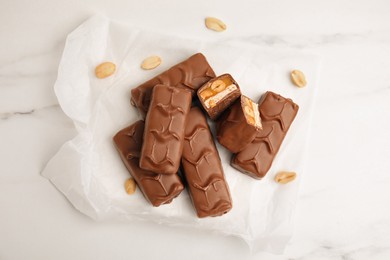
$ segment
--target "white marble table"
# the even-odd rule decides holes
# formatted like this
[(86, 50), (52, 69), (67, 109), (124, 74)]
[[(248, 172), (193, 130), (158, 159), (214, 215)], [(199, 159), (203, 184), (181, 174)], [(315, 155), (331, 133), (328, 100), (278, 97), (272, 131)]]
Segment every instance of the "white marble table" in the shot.
[[(167, 5), (159, 1), (120, 0), (116, 1), (91, 1), (8, 0), (1, 3), (0, 10), (0, 259), (196, 259), (212, 257), (216, 259), (390, 259), (390, 2), (385, 0), (365, 1), (311, 1), (307, 0), (287, 1), (215, 1), (171, 1)], [(284, 254), (279, 256), (263, 253), (251, 256), (244, 242), (232, 237), (223, 237), (194, 230), (174, 229), (151, 223), (120, 224), (107, 222), (97, 223), (79, 213), (40, 173), (45, 164), (64, 142), (74, 135), (73, 125), (59, 107), (53, 91), (53, 86), (66, 35), (82, 22), (95, 13), (102, 13), (114, 19), (143, 27), (194, 38), (222, 37), (255, 41), (259, 46), (267, 45), (308, 50), (322, 55), (321, 79), (314, 116), (309, 160), (306, 173), (302, 181), (296, 212), (295, 233)], [(210, 15), (222, 18), (228, 24), (228, 30), (222, 34), (211, 34), (203, 28), (203, 18)]]

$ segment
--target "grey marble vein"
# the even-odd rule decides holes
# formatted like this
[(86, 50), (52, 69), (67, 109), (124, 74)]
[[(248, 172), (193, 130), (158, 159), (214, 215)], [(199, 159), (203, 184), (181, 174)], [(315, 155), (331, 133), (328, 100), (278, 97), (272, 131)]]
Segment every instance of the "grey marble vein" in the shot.
[(39, 108), (35, 108), (30, 110), (22, 111), (18, 111), (6, 112), (0, 113), (0, 120), (7, 120), (13, 117), (18, 116), (23, 116), (32, 115), (37, 112), (40, 111), (47, 110), (59, 107), (58, 103), (54, 105), (52, 105)]

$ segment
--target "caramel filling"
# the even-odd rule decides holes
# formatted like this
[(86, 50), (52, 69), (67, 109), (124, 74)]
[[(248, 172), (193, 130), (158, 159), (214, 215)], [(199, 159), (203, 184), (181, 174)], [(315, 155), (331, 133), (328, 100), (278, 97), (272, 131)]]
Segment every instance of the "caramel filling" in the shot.
[(202, 98), (204, 103), (207, 108), (211, 108), (216, 106), (218, 102), (220, 102), (223, 98), (227, 96), (231, 93), (238, 89), (236, 85), (234, 84), (230, 78), (226, 77), (223, 77), (225, 78), (215, 80), (206, 88), (200, 93), (200, 97)]
[(231, 86), (230, 84), (227, 88), (211, 97), (205, 100), (204, 102), (207, 108), (213, 107), (226, 96), (228, 95), (237, 89), (237, 86), (233, 84)]

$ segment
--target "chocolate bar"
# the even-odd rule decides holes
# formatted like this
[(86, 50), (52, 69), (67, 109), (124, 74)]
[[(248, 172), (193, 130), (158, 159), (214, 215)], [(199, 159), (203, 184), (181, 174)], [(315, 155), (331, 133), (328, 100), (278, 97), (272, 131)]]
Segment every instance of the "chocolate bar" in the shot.
[(245, 147), (251, 143), (256, 136), (258, 131), (262, 128), (261, 121), (258, 109), (258, 105), (246, 96), (242, 95), (228, 110), (227, 109), (217, 123), (217, 138), (220, 144), (233, 153), (241, 152)]
[(194, 95), (198, 88), (211, 79), (215, 77), (215, 73), (202, 53), (198, 53), (193, 55), (186, 60), (172, 67), (171, 68), (148, 81), (131, 90), (131, 103), (138, 108), (142, 117), (145, 117), (148, 110), (151, 98), (152, 90), (155, 85), (160, 84), (189, 89)]
[(239, 86), (230, 74), (224, 74), (216, 78), (212, 79), (200, 88), (197, 93), (200, 101), (204, 109), (212, 120), (217, 119), (220, 114), (236, 100), (241, 94)]
[(173, 174), (177, 173), (180, 163), (183, 146), (185, 127), (188, 115), (191, 105), (191, 92), (185, 89), (162, 85), (156, 85), (153, 90), (150, 106), (145, 123), (144, 140), (141, 152), (140, 163), (140, 168), (161, 174)]
[(197, 213), (198, 217), (219, 216), (226, 213), (232, 208), (232, 204), (228, 185), (225, 179), (219, 155), (217, 150), (205, 116), (198, 107), (193, 107), (190, 111), (185, 131), (185, 138), (182, 159), (182, 166), (185, 177), (188, 183), (189, 193)]
[(167, 175), (158, 174), (144, 170), (139, 167), (139, 158), (142, 145), (142, 141), (144, 129), (144, 121), (140, 120), (128, 127), (123, 129), (116, 134), (113, 139), (116, 147), (124, 164), (136, 182), (145, 197), (153, 206), (157, 207), (163, 204), (170, 203), (173, 199), (179, 195), (184, 188), (179, 176), (177, 174)]
[(253, 141), (242, 151), (232, 156), (231, 165), (240, 171), (256, 179), (261, 179), (267, 173), (271, 166), (275, 156), (279, 150), (280, 147), (289, 128), (297, 114), (299, 106), (290, 99), (287, 99), (273, 92), (266, 92), (260, 100), (259, 103), (259, 109), (262, 120), (263, 129), (259, 131)]

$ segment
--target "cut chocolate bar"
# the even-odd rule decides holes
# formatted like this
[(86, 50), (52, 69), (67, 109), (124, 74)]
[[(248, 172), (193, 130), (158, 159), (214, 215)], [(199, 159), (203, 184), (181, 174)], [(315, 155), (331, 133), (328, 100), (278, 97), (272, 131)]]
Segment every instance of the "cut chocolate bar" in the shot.
[(128, 127), (123, 129), (116, 134), (113, 139), (116, 147), (124, 164), (136, 182), (146, 199), (155, 207), (165, 204), (170, 203), (175, 197), (179, 195), (184, 188), (179, 176), (177, 174), (167, 175), (158, 174), (144, 170), (139, 167), (139, 159), (142, 143), (144, 128), (144, 121), (140, 120)]
[(205, 84), (199, 89), (197, 93), (200, 101), (204, 109), (212, 120), (217, 119), (220, 114), (236, 100), (241, 94), (239, 86), (230, 74), (224, 74), (220, 76), (211, 80)]
[(187, 118), (191, 105), (191, 92), (185, 89), (162, 85), (156, 85), (153, 90), (151, 104), (145, 122), (144, 140), (141, 153), (140, 162), (140, 168), (162, 174), (175, 174), (180, 166), (180, 162), (183, 146), (184, 135)]
[(232, 204), (228, 185), (225, 179), (219, 155), (217, 150), (205, 116), (198, 107), (193, 107), (190, 111), (185, 131), (185, 139), (182, 157), (182, 165), (185, 177), (188, 183), (189, 192), (194, 206), (196, 210), (198, 217), (219, 216), (226, 213), (232, 208)]
[(228, 110), (227, 109), (217, 123), (217, 138), (220, 144), (222, 145), (230, 151), (236, 153), (243, 150), (247, 145), (251, 143), (256, 136), (257, 132), (262, 128), (261, 120), (258, 109), (258, 105), (246, 96), (242, 95)]
[(142, 117), (145, 117), (149, 107), (151, 98), (152, 90), (155, 85), (160, 84), (171, 86), (186, 88), (195, 94), (196, 90), (211, 79), (215, 77), (215, 73), (202, 53), (198, 53), (193, 55), (186, 60), (172, 67), (171, 68), (148, 81), (131, 90), (131, 103), (138, 108)]
[(280, 147), (289, 128), (297, 114), (299, 106), (292, 101), (272, 92), (266, 92), (260, 100), (259, 103), (259, 109), (262, 120), (263, 129), (259, 131), (253, 141), (242, 151), (232, 156), (231, 165), (240, 171), (256, 179), (261, 179), (267, 173), (271, 166), (275, 156), (279, 150)]

